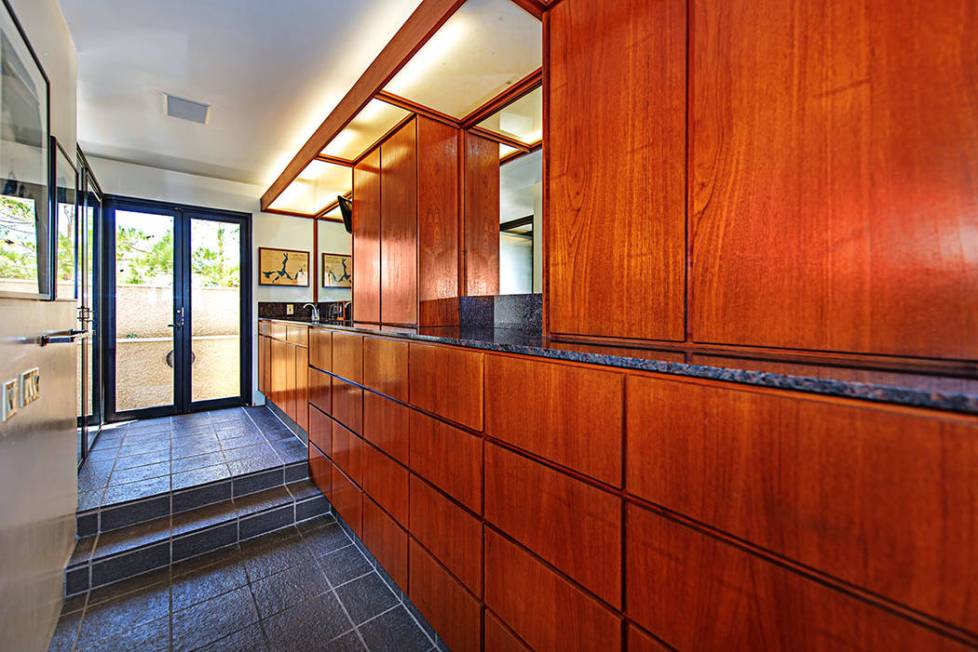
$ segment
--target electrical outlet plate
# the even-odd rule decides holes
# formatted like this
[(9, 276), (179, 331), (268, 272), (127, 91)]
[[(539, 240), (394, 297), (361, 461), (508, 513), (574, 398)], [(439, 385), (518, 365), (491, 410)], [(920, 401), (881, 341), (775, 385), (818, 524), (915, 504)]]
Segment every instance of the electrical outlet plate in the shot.
[(286, 304), (286, 314), (289, 315), (293, 315), (294, 313), (294, 305), (292, 304)]
[(16, 378), (2, 382), (2, 403), (0, 403), (0, 416), (2, 421), (5, 422), (17, 412), (18, 405), (17, 394), (18, 382)]
[(40, 394), (40, 377), (39, 368), (34, 368), (21, 373), (21, 406), (25, 407), (39, 398)]

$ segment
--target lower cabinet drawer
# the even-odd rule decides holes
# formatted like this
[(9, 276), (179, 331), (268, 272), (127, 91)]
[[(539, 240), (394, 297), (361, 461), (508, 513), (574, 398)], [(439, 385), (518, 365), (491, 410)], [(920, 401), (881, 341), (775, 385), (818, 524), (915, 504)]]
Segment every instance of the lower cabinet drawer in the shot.
[(332, 409), (332, 416), (351, 430), (359, 434), (362, 430), (362, 412), (363, 390), (356, 386), (333, 377), (331, 381)]
[(411, 403), (420, 408), (477, 431), (482, 431), (484, 418), (483, 393), (484, 353), (437, 345), (424, 345), (411, 343), (409, 347), (409, 391)]
[(485, 613), (484, 628), (484, 648), (485, 652), (532, 652), (518, 638), (509, 631), (493, 613), (487, 610)]
[(533, 558), (530, 554), (488, 528), (485, 533), (486, 563), (485, 603), (496, 613), (534, 649), (540, 652), (565, 652), (569, 650), (603, 652), (621, 649), (621, 619), (612, 612)]
[(363, 532), (363, 542), (401, 589), (406, 591), (408, 578), (408, 534), (366, 494), (364, 493), (362, 522)]
[(622, 499), (494, 444), (487, 443), (485, 453), (485, 518), (616, 608), (621, 607), (621, 541)]
[(308, 345), (308, 334), (309, 326), (303, 326), (287, 324), (286, 327), (286, 337), (287, 341), (291, 342), (304, 347)]
[(308, 402), (326, 414), (332, 414), (331, 391), (330, 375), (314, 369), (309, 368), (307, 373), (308, 395)]
[(439, 561), (465, 584), (477, 596), (482, 596), (482, 523), (416, 476), (412, 476), (410, 486), (410, 528), (412, 535), (437, 557)]
[(383, 452), (367, 443), (363, 443), (363, 488), (374, 500), (397, 520), (401, 525), (406, 527), (408, 523), (409, 472), (389, 457)]
[(410, 544), (410, 584), (408, 593), (411, 600), (422, 613), (453, 652), (476, 652), (480, 649), (481, 609), (479, 602), (474, 598), (416, 542), (412, 540)]
[(280, 322), (270, 321), (268, 327), (268, 335), (273, 338), (278, 340), (285, 341), (287, 332), (287, 324)]
[(410, 429), (410, 468), (431, 482), (475, 512), (482, 513), (483, 440), (478, 437), (412, 410)]
[(332, 501), (332, 464), (324, 454), (313, 444), (308, 447), (308, 453), (309, 475), (310, 479), (328, 500)]
[(629, 624), (627, 631), (627, 652), (666, 652), (669, 648), (664, 646), (647, 634), (643, 632), (633, 625)]
[(760, 648), (795, 649), (792, 645), (804, 642), (801, 648), (815, 650), (905, 650), (964, 649), (928, 630), (891, 613), (809, 579), (645, 509), (629, 504), (626, 511), (627, 615), (677, 650), (751, 650)]
[(405, 465), (409, 464), (409, 437), (410, 409), (396, 402), (370, 392), (364, 392), (363, 411), (363, 437), (368, 440)]
[(309, 421), (308, 438), (310, 443), (315, 444), (325, 455), (333, 457), (332, 436), (332, 431), (333, 421), (327, 416), (313, 405), (309, 405)]
[(354, 433), (345, 428), (340, 423), (333, 421), (332, 427), (333, 462), (342, 469), (345, 474), (359, 486), (363, 487), (364, 451), (365, 443)]
[(334, 508), (347, 524), (358, 536), (362, 538), (362, 491), (334, 464), (332, 468), (332, 503)]

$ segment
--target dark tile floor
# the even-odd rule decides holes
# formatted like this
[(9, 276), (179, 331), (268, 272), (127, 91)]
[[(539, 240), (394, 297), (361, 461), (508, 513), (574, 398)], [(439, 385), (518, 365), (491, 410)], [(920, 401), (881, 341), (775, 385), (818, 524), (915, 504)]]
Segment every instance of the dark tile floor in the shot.
[(332, 517), (326, 516), (175, 565), (169, 568), (68, 599), (50, 647), (50, 651), (237, 650), (286, 650), (294, 652), (309, 650), (386, 650), (404, 652), (433, 650), (436, 646), (405, 605)]
[(142, 498), (305, 460), (307, 454), (305, 444), (266, 407), (236, 408), (139, 421), (106, 427), (99, 436), (79, 474), (78, 511), (82, 511)]

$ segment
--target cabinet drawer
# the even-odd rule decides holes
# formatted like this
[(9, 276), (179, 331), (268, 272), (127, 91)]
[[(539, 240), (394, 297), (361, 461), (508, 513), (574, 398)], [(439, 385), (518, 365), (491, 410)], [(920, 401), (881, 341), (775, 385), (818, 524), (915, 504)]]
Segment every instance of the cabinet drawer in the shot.
[(408, 516), (409, 488), (408, 484), (409, 472), (380, 450), (364, 442), (363, 447), (363, 456), (364, 464), (363, 475), (364, 481), (363, 488), (371, 497), (375, 501), (397, 520), (401, 525), (406, 527), (408, 523)]
[(322, 328), (309, 328), (309, 364), (318, 369), (325, 371), (331, 371), (332, 355), (332, 343), (331, 332)]
[(362, 538), (362, 491), (343, 473), (335, 463), (332, 467), (332, 504), (337, 512), (357, 535)]
[(627, 606), (628, 616), (676, 649), (701, 650), (709, 649), (740, 650), (756, 649), (765, 642), (780, 649), (792, 649), (803, 640), (805, 650), (907, 650), (960, 649), (950, 641), (895, 615), (823, 585), (637, 506), (628, 505), (626, 514)]
[(485, 652), (532, 652), (529, 648), (524, 645), (516, 636), (512, 634), (493, 613), (487, 610), (485, 614), (484, 630)]
[(477, 596), (482, 595), (482, 524), (460, 507), (418, 478), (412, 475), (410, 483), (410, 531), (416, 539), (436, 556), (441, 563), (453, 573)]
[(567, 650), (602, 652), (621, 649), (621, 622), (620, 618), (536, 560), (523, 550), (487, 528), (485, 533), (486, 559), (485, 603), (524, 640), (535, 650), (542, 652), (563, 652)]
[(284, 342), (287, 338), (287, 325), (281, 322), (271, 321), (268, 324), (268, 333), (270, 337)]
[(294, 346), (295, 356), (295, 414), (294, 418), (297, 424), (304, 430), (308, 431), (308, 375), (309, 371), (308, 362), (308, 349), (300, 346)]
[(781, 393), (737, 389), (717, 383), (696, 383), (630, 376), (628, 383), (627, 485), (630, 492), (847, 581), (974, 631), (978, 631), (978, 610), (968, 595), (978, 583), (974, 552), (978, 547), (978, 422), (971, 419)]
[(413, 539), (410, 545), (410, 580), (409, 597), (445, 642), (450, 650), (458, 652), (476, 652), (480, 649), (481, 605)]
[(422, 345), (411, 343), (409, 350), (410, 402), (420, 408), (480, 432), (483, 427), (483, 353), (432, 345)]
[(332, 501), (332, 465), (325, 455), (314, 445), (310, 445), (308, 449), (309, 476), (311, 480), (327, 499)]
[(384, 568), (403, 591), (407, 591), (408, 571), (408, 537), (406, 532), (370, 498), (364, 493), (363, 502), (363, 542)]
[(476, 513), (482, 513), (482, 478), (483, 466), (482, 439), (422, 414), (412, 411), (410, 430), (410, 467), (418, 474), (434, 484)]
[(332, 373), (359, 384), (362, 380), (363, 358), (363, 336), (333, 331), (332, 336)]
[(365, 438), (405, 465), (409, 464), (408, 450), (409, 446), (409, 439), (410, 409), (393, 401), (369, 392), (364, 392), (363, 413), (363, 434)]
[(307, 372), (308, 394), (308, 402), (326, 414), (332, 414), (331, 388), (331, 380), (329, 375), (313, 368), (309, 368)]
[(308, 438), (310, 442), (314, 444), (326, 455), (331, 457), (333, 456), (332, 437), (332, 429), (333, 421), (325, 414), (313, 405), (309, 406), (309, 423)]
[(494, 355), (489, 355), (486, 372), (487, 434), (613, 485), (621, 487), (622, 467), (623, 374), (588, 368)]
[(629, 624), (627, 628), (627, 652), (665, 652), (670, 649), (664, 646), (647, 634), (646, 634), (633, 625)]
[(408, 343), (376, 337), (365, 337), (363, 343), (363, 385), (377, 391), (403, 401), (408, 401)]
[(488, 520), (616, 608), (621, 607), (621, 498), (487, 442), (485, 473), (485, 515)]
[(289, 324), (286, 327), (286, 340), (299, 346), (308, 347), (308, 333), (309, 327)]
[(332, 416), (347, 427), (357, 433), (362, 432), (362, 409), (363, 389), (335, 378), (331, 378), (331, 390)]
[(363, 484), (364, 457), (366, 444), (354, 433), (350, 431), (334, 420), (332, 426), (332, 441), (333, 453), (332, 458), (335, 464), (339, 466), (349, 478), (362, 488)]

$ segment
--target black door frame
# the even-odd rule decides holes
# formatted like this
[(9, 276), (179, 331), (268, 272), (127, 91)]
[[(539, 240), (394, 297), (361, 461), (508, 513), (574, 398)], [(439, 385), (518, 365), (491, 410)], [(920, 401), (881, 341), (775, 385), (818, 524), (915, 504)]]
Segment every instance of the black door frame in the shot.
[(87, 264), (91, 271), (91, 284), (88, 288), (92, 313), (89, 328), (92, 343), (89, 362), (91, 369), (91, 387), (87, 389), (91, 395), (92, 413), (87, 419), (88, 435), (85, 454), (82, 463), (98, 439), (104, 419), (103, 389), (102, 380), (104, 376), (102, 337), (102, 326), (105, 322), (103, 315), (103, 294), (101, 285), (103, 257), (101, 251), (104, 205), (104, 194), (82, 149), (77, 146), (76, 153), (78, 180), (77, 222), (80, 231), (83, 224), (87, 224), (81, 214), (90, 207), (97, 206), (97, 210), (93, 210), (92, 223), (92, 237), (88, 244)]
[[(251, 392), (252, 289), (251, 284), (251, 213), (245, 213), (115, 195), (105, 195), (103, 206), (103, 258), (102, 293), (104, 308), (103, 337), (105, 372), (104, 385), (105, 422), (114, 422), (139, 418), (151, 418), (249, 404)], [(174, 217), (174, 316), (179, 308), (183, 309), (183, 326), (174, 330), (173, 390), (174, 404), (121, 412), (116, 411), (116, 376), (115, 372), (116, 338), (115, 316), (116, 312), (115, 218), (116, 210), (126, 210), (170, 216)], [(190, 364), (192, 325), (192, 306), (189, 227), (193, 218), (237, 224), (242, 228), (239, 241), (240, 253), (240, 388), (238, 396), (197, 402), (192, 401)]]

